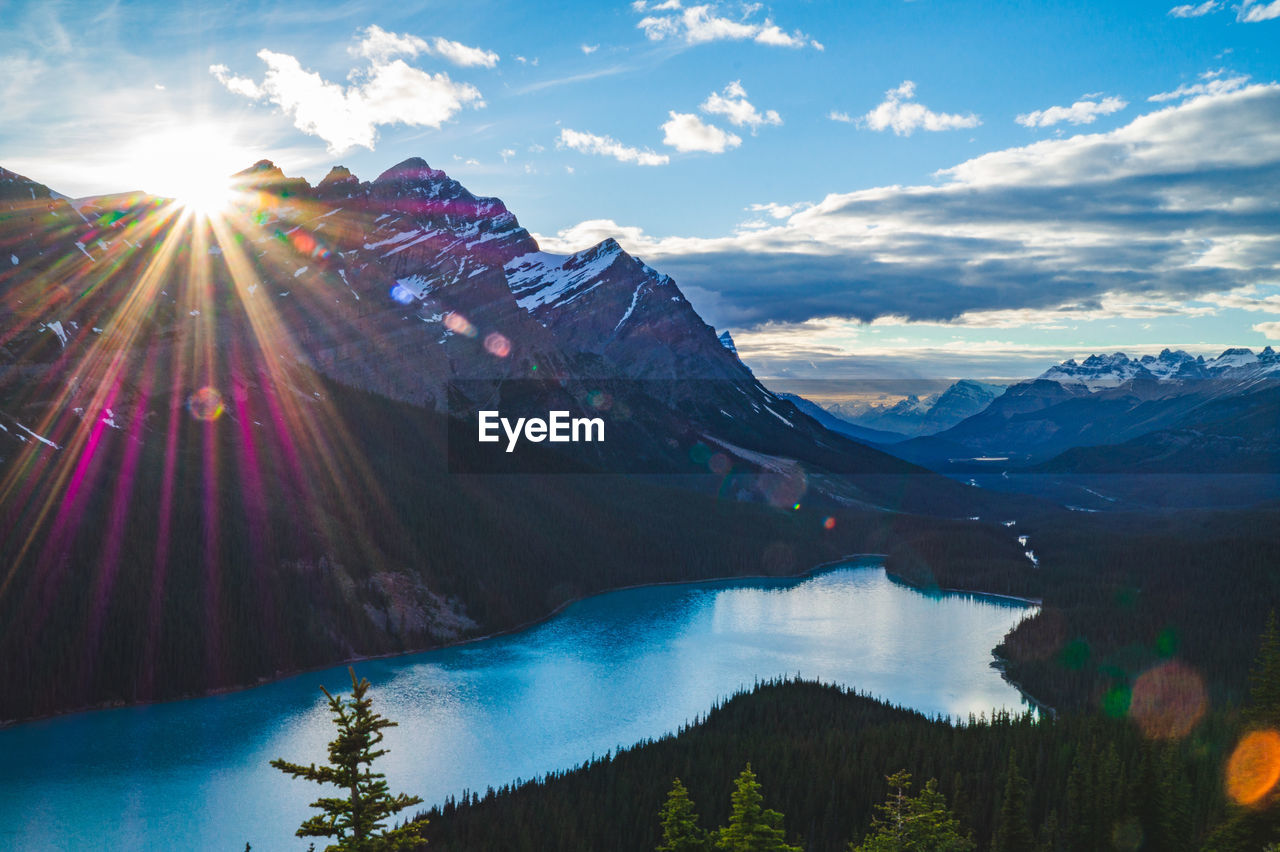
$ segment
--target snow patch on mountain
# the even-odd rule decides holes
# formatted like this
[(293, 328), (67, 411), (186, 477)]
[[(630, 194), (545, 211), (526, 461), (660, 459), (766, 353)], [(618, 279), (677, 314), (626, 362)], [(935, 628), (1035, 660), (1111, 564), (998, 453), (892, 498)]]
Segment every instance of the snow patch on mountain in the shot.
[(15, 421), (17, 426), (29, 435), (38, 441), (54, 449), (61, 449), (63, 448), (53, 441), (45, 437), (38, 434), (21, 423)]
[(60, 341), (63, 348), (67, 347), (68, 335), (60, 321), (53, 322), (44, 324), (44, 327), (54, 332)]
[(621, 249), (614, 240), (609, 239), (596, 246), (569, 256), (557, 255), (539, 251), (526, 254), (511, 260), (504, 267), (510, 289), (522, 309), (531, 312), (543, 306), (561, 306), (588, 292), (600, 283), (598, 277), (620, 257)]

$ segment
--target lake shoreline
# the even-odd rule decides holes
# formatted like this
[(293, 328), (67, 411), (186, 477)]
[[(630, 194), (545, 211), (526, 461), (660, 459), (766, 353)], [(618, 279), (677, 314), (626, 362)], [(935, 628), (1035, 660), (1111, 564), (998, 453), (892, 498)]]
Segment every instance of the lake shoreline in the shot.
[(879, 553), (856, 553), (821, 563), (799, 572), (788, 574), (746, 574), (684, 580), (670, 580), (611, 587), (565, 600), (543, 616), (516, 625), (479, 636), (474, 636), (429, 646), (380, 654), (358, 655), (341, 660), (277, 673), (254, 682), (213, 688), (164, 698), (129, 701), (111, 701), (10, 720), (0, 720), (0, 731), (35, 722), (100, 711), (157, 705), (241, 692), (290, 678), (341, 666), (376, 660), (382, 660), (459, 647), (521, 632), (547, 622), (573, 604), (590, 598), (623, 591), (651, 587), (754, 580), (804, 580), (826, 570), (832, 570), (857, 559), (885, 559), (888, 555)]
[[(1009, 661), (997, 653), (992, 649), (991, 654), (994, 660), (990, 665), (1000, 672), (1002, 679), (1016, 690), (1035, 708), (1053, 718), (1057, 716), (1056, 709), (1032, 695), (1021, 684), (1010, 677), (1007, 669)], [(1043, 607), (1043, 600), (1018, 596), (986, 592), (955, 589), (937, 588), (940, 593), (963, 594), (1018, 602), (1032, 606)], [(890, 580), (923, 593), (932, 591), (900, 575), (886, 570), (886, 575)]]
[(1043, 599), (974, 590), (937, 587), (926, 587), (914, 582), (909, 579), (886, 568), (886, 574), (892, 580), (922, 593), (928, 594), (934, 591), (947, 594), (960, 594), (1018, 602), (1031, 606), (1043, 607)]

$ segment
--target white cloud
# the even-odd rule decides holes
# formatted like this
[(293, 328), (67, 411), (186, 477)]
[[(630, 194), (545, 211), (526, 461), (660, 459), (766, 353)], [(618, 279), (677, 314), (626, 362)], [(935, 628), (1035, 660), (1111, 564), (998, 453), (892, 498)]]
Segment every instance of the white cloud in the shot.
[(571, 254), (598, 243), (608, 237), (613, 237), (633, 252), (641, 252), (658, 247), (660, 243), (644, 233), (643, 229), (635, 226), (624, 226), (611, 219), (594, 219), (583, 221), (569, 228), (559, 230), (554, 236), (539, 234), (534, 235), (541, 249), (546, 252)]
[(229, 68), (225, 65), (219, 64), (210, 65), (209, 71), (231, 92), (253, 99), (258, 99), (266, 96), (261, 88), (252, 79), (232, 75)]
[(504, 148), (498, 152), (504, 162), (507, 162), (510, 158), (515, 156), (517, 152), (512, 148)]
[(929, 131), (941, 131), (979, 126), (981, 122), (978, 116), (971, 113), (966, 115), (942, 113), (935, 113), (913, 99), (915, 94), (915, 83), (907, 79), (898, 87), (887, 91), (883, 102), (862, 117), (860, 123), (873, 130), (880, 131), (892, 129), (896, 135), (908, 136), (918, 129)]
[(492, 51), (465, 45), (458, 42), (437, 37), (432, 40), (431, 52), (461, 67), (480, 67), (491, 68), (495, 67), (500, 58), (498, 54)]
[(1269, 322), (1259, 323), (1252, 326), (1253, 331), (1263, 334), (1268, 340), (1280, 340), (1280, 322)]
[(813, 206), (811, 202), (802, 202), (786, 205), (773, 202), (766, 203), (753, 203), (747, 209), (753, 212), (765, 212), (775, 219), (784, 219), (799, 211)]
[(1181, 5), (1171, 8), (1168, 12), (1169, 16), (1181, 18), (1194, 18), (1206, 15), (1214, 11), (1220, 7), (1218, 0), (1207, 0), (1199, 5)]
[(389, 59), (396, 54), (422, 49), (417, 38), (370, 29), (355, 51), (369, 60), (369, 67), (352, 71), (348, 87), (324, 80), (318, 73), (304, 70), (296, 57), (263, 49), (257, 54), (268, 67), (262, 82), (231, 74), (225, 65), (211, 65), (209, 70), (230, 92), (256, 100), (266, 99), (280, 107), (300, 131), (324, 139), (330, 152), (338, 155), (358, 145), (374, 150), (378, 126), (396, 124), (438, 128), (466, 105), (481, 107), (485, 105), (478, 89), (468, 84), (455, 82), (445, 73), (432, 74), (407, 65), (402, 59)]
[(374, 25), (364, 29), (362, 39), (348, 51), (354, 55), (364, 57), (376, 64), (382, 64), (396, 56), (406, 56), (413, 57), (423, 53), (437, 55), (461, 67), (495, 67), (500, 57), (495, 52), (469, 46), (437, 36), (429, 41), (413, 35), (392, 33)]
[(1219, 307), (1243, 310), (1253, 312), (1280, 314), (1280, 292), (1273, 292), (1265, 294), (1257, 287), (1251, 285), (1223, 293), (1207, 294), (1204, 299)]
[(670, 111), (668, 121), (660, 126), (665, 133), (663, 142), (681, 152), (694, 152), (721, 153), (730, 148), (738, 147), (742, 142), (741, 137), (704, 122), (695, 114)]
[(1199, 77), (1206, 82), (1195, 84), (1183, 84), (1174, 90), (1153, 95), (1146, 99), (1150, 102), (1164, 102), (1204, 95), (1218, 95), (1237, 90), (1248, 84), (1250, 78), (1248, 74), (1228, 77), (1224, 68), (1203, 72)]
[(720, 93), (713, 92), (700, 107), (703, 112), (714, 115), (723, 115), (735, 126), (741, 127), (746, 126), (750, 127), (753, 135), (761, 125), (782, 125), (781, 116), (775, 110), (768, 110), (761, 114), (747, 99), (747, 93), (739, 81), (733, 81)]
[(1260, 22), (1280, 18), (1280, 0), (1274, 0), (1269, 3), (1258, 4), (1255, 0), (1244, 0), (1238, 11), (1238, 20), (1245, 22)]
[(599, 44), (589, 45), (585, 43), (579, 46), (584, 55), (589, 55), (595, 52), (599, 49)]
[(855, 119), (846, 112), (831, 110), (827, 116), (830, 120), (845, 123), (854, 123)]
[(939, 172), (936, 185), (882, 187), (830, 195), (805, 210), (757, 205), (755, 225), (715, 238), (661, 237), (611, 222), (585, 222), (543, 243), (559, 251), (576, 251), (609, 235), (674, 277), (711, 323), (751, 326), (770, 321), (796, 323), (828, 316), (869, 321), (879, 317), (968, 324), (1067, 321), (1074, 318), (1194, 316), (1235, 307), (1280, 315), (1280, 234), (1274, 227), (1274, 187), (1280, 176), (1280, 85), (1268, 84), (1197, 98), (1143, 115), (1112, 131), (1076, 135), (985, 154)]
[(758, 22), (749, 19), (760, 9), (758, 4), (744, 5), (742, 18), (736, 19), (725, 16), (717, 3), (711, 3), (684, 7), (679, 0), (668, 0), (653, 6), (639, 1), (632, 4), (632, 9), (639, 13), (651, 12), (636, 24), (650, 40), (679, 39), (691, 45), (723, 40), (750, 40), (763, 45), (796, 48), (808, 46), (818, 50), (825, 49), (822, 44), (798, 30), (787, 33), (770, 18)]
[(1098, 100), (1085, 98), (1075, 102), (1068, 107), (1056, 106), (1019, 115), (1015, 119), (1016, 123), (1029, 127), (1048, 127), (1064, 121), (1074, 125), (1091, 124), (1101, 115), (1109, 115), (1125, 108), (1129, 103), (1118, 97), (1111, 96)]
[(406, 55), (411, 57), (427, 51), (429, 47), (425, 39), (409, 34), (398, 34), (386, 31), (376, 25), (372, 25), (363, 31), (363, 38), (347, 51), (353, 55), (364, 57), (375, 63), (383, 63), (396, 56)]
[(557, 146), (574, 150), (584, 153), (612, 157), (621, 162), (647, 166), (667, 165), (670, 158), (664, 154), (659, 154), (647, 149), (643, 149), (627, 146), (609, 136), (604, 136), (563, 128), (557, 139)]

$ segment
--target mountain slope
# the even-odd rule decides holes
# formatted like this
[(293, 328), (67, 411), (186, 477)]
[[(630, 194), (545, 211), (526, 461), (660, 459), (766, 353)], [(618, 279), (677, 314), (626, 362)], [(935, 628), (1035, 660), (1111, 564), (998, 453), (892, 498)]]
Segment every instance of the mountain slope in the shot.
[(1117, 444), (1072, 448), (1034, 468), (1036, 472), (1069, 473), (1119, 473), (1280, 474), (1280, 387), (1273, 386), (1260, 390), (1211, 399), (1189, 411), (1172, 425)]
[(866, 443), (891, 443), (903, 437), (897, 433), (867, 428), (851, 423), (823, 408), (816, 403), (797, 395), (779, 391), (776, 395), (793, 403), (800, 411), (809, 416), (831, 431), (844, 435), (854, 440)]

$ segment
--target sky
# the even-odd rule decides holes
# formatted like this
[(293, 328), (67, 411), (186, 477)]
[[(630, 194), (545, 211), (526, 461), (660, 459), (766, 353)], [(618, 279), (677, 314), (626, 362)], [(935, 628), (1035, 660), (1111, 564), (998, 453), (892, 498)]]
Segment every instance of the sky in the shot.
[(480, 194), (499, 196), (548, 251), (579, 251), (608, 236), (675, 279), (708, 323), (731, 332), (745, 361), (764, 379), (788, 380), (875, 377), (1023, 377), (1089, 352), (1158, 353), (1164, 346), (1210, 356), (1229, 346), (1263, 347), (1280, 336), (1280, 0), (1200, 3), (928, 0), (774, 3), (582, 2), (94, 3), (0, 1), (0, 164), (72, 197), (136, 189), (181, 197), (264, 158), (315, 182), (337, 163), (368, 180), (409, 156), (420, 156)]

